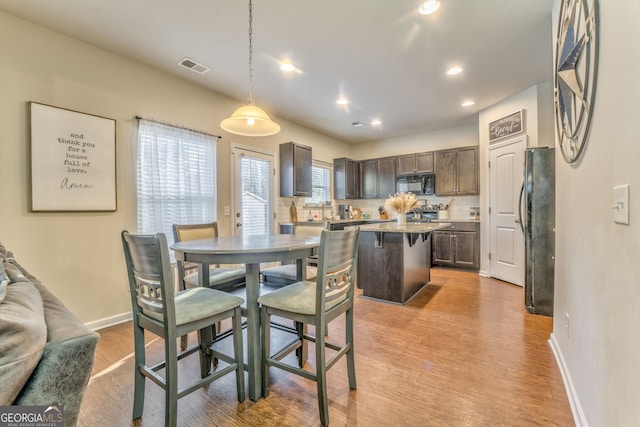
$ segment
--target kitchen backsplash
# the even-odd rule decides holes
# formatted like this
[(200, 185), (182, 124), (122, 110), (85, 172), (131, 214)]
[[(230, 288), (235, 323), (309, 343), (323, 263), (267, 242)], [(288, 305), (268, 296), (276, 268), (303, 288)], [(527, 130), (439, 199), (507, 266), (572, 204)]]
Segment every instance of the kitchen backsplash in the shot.
[[(348, 204), (355, 208), (360, 208), (363, 214), (369, 214), (370, 218), (375, 219), (379, 218), (378, 208), (384, 205), (385, 199), (370, 199), (336, 200), (332, 201), (331, 206), (309, 208), (304, 206), (304, 198), (300, 197), (292, 198), (278, 198), (277, 221), (279, 223), (291, 221), (290, 207), (292, 200), (296, 208), (298, 221), (305, 221), (311, 218), (317, 220), (331, 217), (337, 215), (338, 204)], [(449, 219), (465, 220), (470, 218), (470, 211), (479, 206), (479, 196), (462, 196), (448, 197), (428, 196), (418, 197), (423, 203), (426, 199), (426, 205), (438, 205), (441, 203), (446, 204), (453, 200), (449, 208)]]

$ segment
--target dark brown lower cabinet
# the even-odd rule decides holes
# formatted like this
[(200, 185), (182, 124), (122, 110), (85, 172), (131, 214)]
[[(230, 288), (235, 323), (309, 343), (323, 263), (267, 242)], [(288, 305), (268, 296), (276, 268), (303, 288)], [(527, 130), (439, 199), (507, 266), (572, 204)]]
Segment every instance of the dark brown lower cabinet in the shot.
[(357, 281), (358, 287), (362, 288), (363, 296), (401, 304), (405, 304), (430, 281), (430, 250), (431, 244), (430, 233), (406, 233), (384, 232), (361, 231), (360, 236), (357, 271)]
[(450, 228), (432, 232), (432, 264), (435, 266), (446, 266), (473, 269), (479, 269), (479, 223), (453, 223)]

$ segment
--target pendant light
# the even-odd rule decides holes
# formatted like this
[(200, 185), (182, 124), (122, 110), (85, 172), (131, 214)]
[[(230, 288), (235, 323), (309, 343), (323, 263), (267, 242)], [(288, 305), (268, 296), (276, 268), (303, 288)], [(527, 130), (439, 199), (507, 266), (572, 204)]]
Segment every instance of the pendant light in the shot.
[(252, 56), (253, 52), (252, 35), (252, 0), (249, 0), (249, 104), (239, 108), (229, 117), (223, 120), (220, 125), (223, 130), (235, 134), (245, 136), (267, 136), (275, 134), (280, 131), (280, 126), (272, 120), (265, 111), (255, 105), (253, 94), (253, 73)]

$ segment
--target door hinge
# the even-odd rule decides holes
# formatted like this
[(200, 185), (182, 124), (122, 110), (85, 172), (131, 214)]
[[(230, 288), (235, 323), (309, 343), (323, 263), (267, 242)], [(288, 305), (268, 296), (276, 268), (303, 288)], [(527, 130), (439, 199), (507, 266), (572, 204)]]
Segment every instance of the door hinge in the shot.
[(491, 260), (491, 253), (489, 253), (488, 256), (489, 260)]
[(491, 207), (488, 208), (488, 213), (491, 214)]
[(491, 165), (491, 163), (489, 160), (488, 162), (488, 166), (490, 169)]

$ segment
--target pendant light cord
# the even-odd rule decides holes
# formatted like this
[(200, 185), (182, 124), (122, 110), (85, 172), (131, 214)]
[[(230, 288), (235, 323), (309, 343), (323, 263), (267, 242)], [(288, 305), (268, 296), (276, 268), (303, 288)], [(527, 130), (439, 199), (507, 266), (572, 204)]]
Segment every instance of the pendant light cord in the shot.
[(249, 37), (249, 104), (254, 105), (253, 89), (253, 73), (252, 56), (253, 52), (252, 35), (252, 0), (249, 0), (249, 27), (248, 31)]

